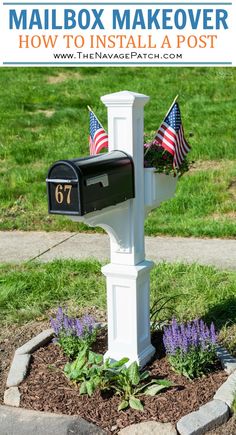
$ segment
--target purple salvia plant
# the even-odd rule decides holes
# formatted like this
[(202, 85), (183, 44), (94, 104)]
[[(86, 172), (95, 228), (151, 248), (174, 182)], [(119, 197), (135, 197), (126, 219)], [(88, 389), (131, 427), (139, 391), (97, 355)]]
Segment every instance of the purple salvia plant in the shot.
[(75, 358), (82, 349), (89, 348), (96, 339), (97, 330), (96, 329), (94, 319), (90, 316), (86, 315), (79, 319), (80, 318), (69, 317), (66, 312), (63, 312), (63, 308), (59, 307), (55, 318), (50, 318), (50, 323), (55, 335), (53, 341), (62, 347), (64, 353), (70, 358)]
[(170, 326), (164, 328), (163, 340), (167, 355), (170, 363), (174, 369), (174, 370), (190, 379), (201, 376), (209, 370), (213, 366), (216, 355), (216, 348), (215, 344), (217, 339), (214, 324), (212, 323), (209, 328), (203, 321), (204, 320), (196, 319), (192, 322), (182, 323), (177, 323), (176, 319), (172, 319)]
[(55, 334), (56, 338), (61, 334), (68, 336), (74, 336), (79, 338), (83, 338), (85, 334), (92, 333), (95, 327), (95, 323), (94, 319), (90, 316), (86, 315), (80, 319), (76, 318), (70, 317), (65, 313), (61, 307), (59, 307), (55, 319), (51, 317), (50, 320), (50, 324)]
[(191, 322), (187, 322), (187, 324), (178, 324), (176, 319), (172, 319), (171, 325), (164, 328), (164, 333), (163, 340), (167, 355), (175, 355), (177, 351), (182, 351), (180, 352), (187, 353), (191, 349), (195, 348), (199, 348), (203, 350), (207, 349), (210, 346), (216, 344), (216, 336), (214, 324), (212, 323), (209, 330), (206, 324), (202, 320), (196, 319)]

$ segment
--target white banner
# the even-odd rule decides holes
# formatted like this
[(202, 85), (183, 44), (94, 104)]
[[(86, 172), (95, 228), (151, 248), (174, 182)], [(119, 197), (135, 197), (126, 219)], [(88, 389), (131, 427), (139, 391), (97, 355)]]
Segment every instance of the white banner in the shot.
[(41, 66), (45, 65), (84, 66), (236, 66), (236, 50), (232, 50), (236, 40), (236, 2), (210, 2), (198, 1), (152, 2), (84, 2), (29, 1), (25, 2), (15, 1), (2, 1), (0, 15), (0, 60), (1, 66)]

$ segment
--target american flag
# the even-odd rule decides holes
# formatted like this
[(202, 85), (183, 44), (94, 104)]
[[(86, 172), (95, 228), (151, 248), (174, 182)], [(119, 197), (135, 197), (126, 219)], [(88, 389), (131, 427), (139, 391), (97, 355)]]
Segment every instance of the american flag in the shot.
[(106, 132), (92, 111), (90, 109), (90, 134), (89, 138), (90, 150), (90, 155), (95, 155), (99, 153), (103, 148), (108, 148), (108, 136)]
[(190, 147), (185, 138), (182, 124), (181, 120), (181, 116), (179, 106), (176, 101), (170, 109), (168, 113), (156, 134), (155, 138), (158, 143), (166, 150), (173, 155), (173, 164), (174, 168), (179, 168), (190, 149)]

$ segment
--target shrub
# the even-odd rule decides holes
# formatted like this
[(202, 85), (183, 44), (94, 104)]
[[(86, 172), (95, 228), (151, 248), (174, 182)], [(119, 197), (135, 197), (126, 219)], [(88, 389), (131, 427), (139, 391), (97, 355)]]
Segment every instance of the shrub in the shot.
[(180, 176), (189, 170), (193, 162), (189, 162), (187, 157), (185, 157), (182, 163), (178, 169), (173, 167), (173, 156), (167, 151), (156, 141), (155, 136), (155, 132), (152, 134), (144, 136), (144, 139), (147, 143), (144, 144), (144, 167), (155, 167), (158, 173), (172, 174), (175, 176)]
[(58, 344), (62, 348), (64, 353), (70, 358), (74, 358), (85, 348), (90, 348), (92, 344), (96, 339), (97, 331), (94, 320), (90, 315), (86, 315), (81, 318), (76, 318), (70, 317), (66, 314), (60, 306), (56, 314), (56, 318), (50, 318), (50, 324), (53, 330), (55, 335), (54, 342)]
[(176, 319), (172, 319), (171, 325), (167, 327), (164, 327), (164, 333), (163, 340), (166, 352), (168, 356), (170, 364), (171, 364), (175, 371), (191, 379), (201, 376), (208, 371), (215, 362), (216, 356), (216, 336), (214, 324), (211, 324), (209, 329), (203, 320), (197, 319), (186, 324), (181, 323), (177, 323)]

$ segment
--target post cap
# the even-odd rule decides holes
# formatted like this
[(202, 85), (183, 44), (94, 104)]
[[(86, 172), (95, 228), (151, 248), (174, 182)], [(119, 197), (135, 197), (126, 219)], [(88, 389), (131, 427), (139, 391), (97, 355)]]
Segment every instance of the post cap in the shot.
[(118, 92), (114, 93), (105, 95), (101, 97), (102, 102), (108, 107), (109, 106), (133, 106), (135, 105), (140, 106), (144, 106), (149, 100), (149, 96), (125, 90)]

